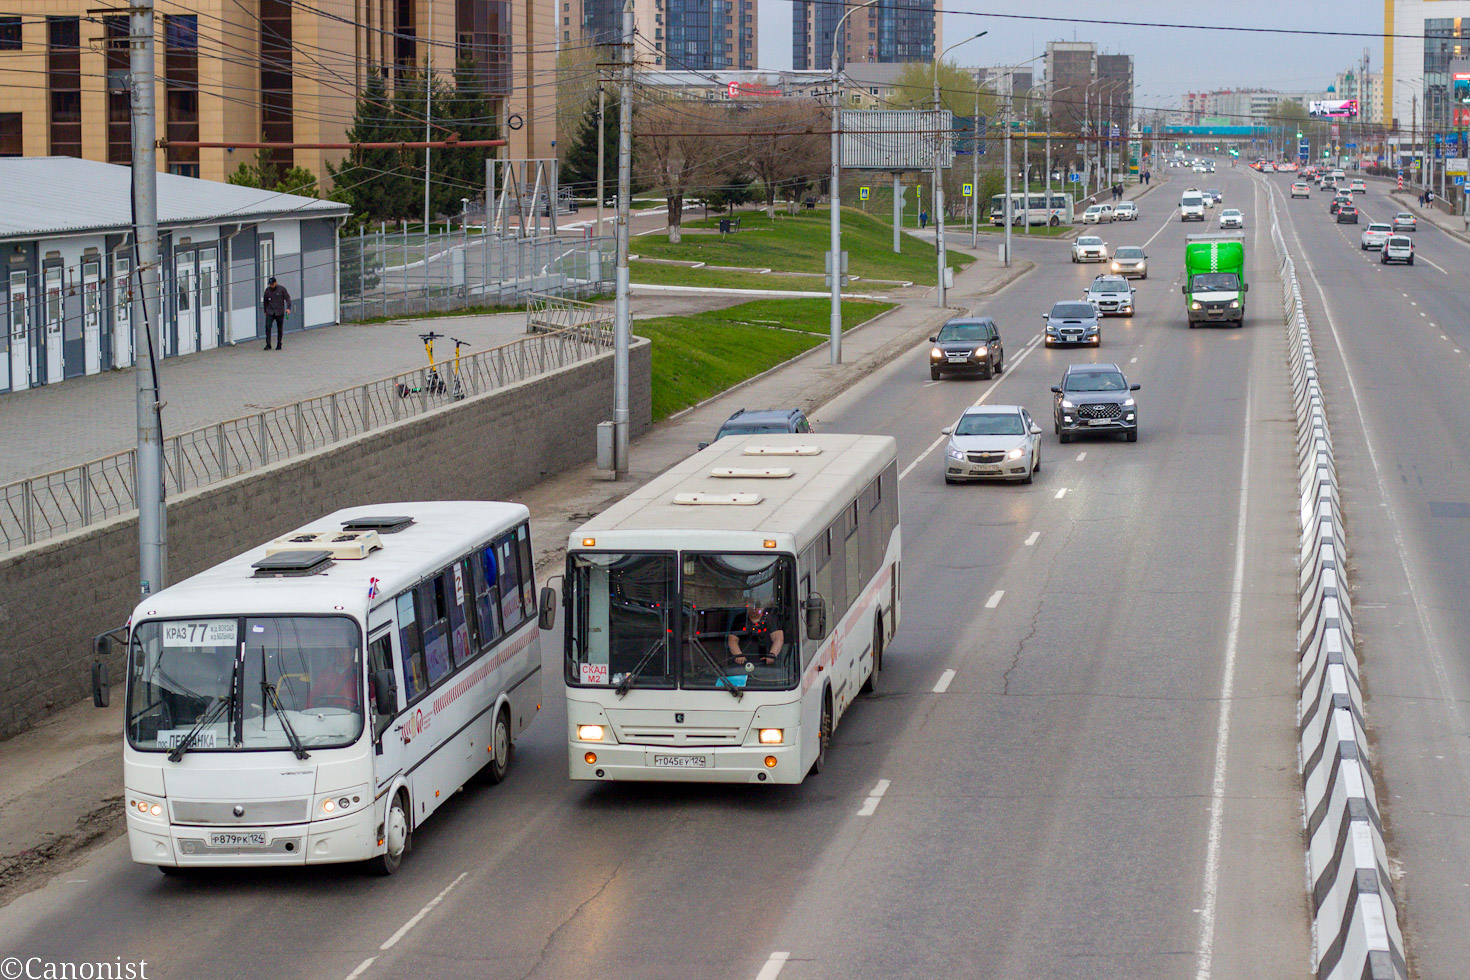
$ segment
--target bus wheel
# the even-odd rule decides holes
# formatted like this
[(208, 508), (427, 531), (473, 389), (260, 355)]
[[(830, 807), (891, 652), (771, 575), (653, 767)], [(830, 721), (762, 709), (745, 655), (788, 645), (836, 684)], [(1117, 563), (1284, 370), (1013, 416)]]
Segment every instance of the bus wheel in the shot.
[(818, 752), (810, 770), (811, 774), (819, 774), (824, 770), (826, 763), (826, 758), (832, 730), (832, 708), (829, 694), (824, 694), (821, 720), (819, 728)]
[(1060, 221), (1057, 215), (1052, 215), (1049, 221), (1049, 225), (1052, 227), (1056, 227), (1060, 225)]
[(874, 627), (872, 651), (872, 668), (861, 689), (863, 694), (872, 694), (876, 692), (878, 672), (881, 668), (883, 649), (883, 626), (881, 616), (876, 616), (874, 620)]
[(485, 769), (486, 781), (493, 785), (502, 782), (506, 777), (510, 765), (513, 750), (509, 712), (503, 707), (497, 716), (493, 733), (493, 759)]
[(408, 851), (411, 845), (411, 829), (407, 813), (405, 794), (401, 791), (393, 797), (388, 807), (384, 827), (386, 849), (384, 853), (373, 859), (369, 864), (373, 873), (383, 876), (389, 876), (395, 874), (401, 866), (404, 854)]

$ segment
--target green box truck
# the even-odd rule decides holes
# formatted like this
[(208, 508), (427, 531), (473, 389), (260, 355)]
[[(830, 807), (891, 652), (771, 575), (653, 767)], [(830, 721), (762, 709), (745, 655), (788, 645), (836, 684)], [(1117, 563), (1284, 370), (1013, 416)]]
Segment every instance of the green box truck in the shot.
[(1249, 288), (1244, 275), (1245, 255), (1243, 236), (1190, 235), (1186, 239), (1185, 255), (1186, 273), (1182, 289), (1190, 328), (1206, 322), (1230, 322), (1241, 327), (1245, 314), (1245, 293)]

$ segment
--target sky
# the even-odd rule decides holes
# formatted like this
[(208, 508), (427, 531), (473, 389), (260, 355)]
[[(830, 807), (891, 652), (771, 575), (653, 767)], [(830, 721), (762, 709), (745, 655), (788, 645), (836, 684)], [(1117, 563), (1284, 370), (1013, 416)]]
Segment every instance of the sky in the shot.
[[(991, 13), (1186, 24), (1382, 33), (1384, 0), (1242, 0), (1213, 4), (1190, 0), (1133, 0), (1100, 4), (1094, 0), (1033, 0), (1029, 3), (938, 0), (944, 15), (943, 42), (945, 46), (985, 29), (988, 36), (956, 48), (945, 59), (965, 65), (1017, 64), (1042, 53), (1050, 40), (1095, 41), (1101, 52), (1134, 55), (1136, 106), (1177, 106), (1183, 92), (1252, 87), (1288, 92), (1323, 91), (1337, 73), (1361, 62), (1364, 46), (1370, 50), (1370, 70), (1381, 70), (1384, 50), (1381, 38), (1253, 34), (1205, 30), (1005, 19), (982, 16)], [(759, 0), (758, 68), (789, 69), (792, 64), (792, 0)]]

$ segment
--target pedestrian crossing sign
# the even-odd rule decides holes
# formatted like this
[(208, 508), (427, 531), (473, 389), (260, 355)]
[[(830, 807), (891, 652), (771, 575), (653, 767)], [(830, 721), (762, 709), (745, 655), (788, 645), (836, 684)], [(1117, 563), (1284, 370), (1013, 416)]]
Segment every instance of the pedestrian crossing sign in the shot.
[(869, 200), (870, 192), (870, 188), (865, 186), (859, 188), (859, 196), (861, 201), (865, 201)]
[(973, 197), (974, 191), (974, 184), (966, 182), (962, 186), (962, 196), (966, 198)]

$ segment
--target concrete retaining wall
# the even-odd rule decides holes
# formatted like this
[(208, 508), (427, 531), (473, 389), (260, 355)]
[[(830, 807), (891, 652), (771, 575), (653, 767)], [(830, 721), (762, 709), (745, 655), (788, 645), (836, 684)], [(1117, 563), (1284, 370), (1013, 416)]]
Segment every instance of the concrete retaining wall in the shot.
[[(447, 499), (505, 499), (552, 475), (594, 459), (596, 423), (612, 416), (612, 353), (374, 431), (308, 456), (296, 458), (169, 501), (169, 580), (176, 582), (217, 562), (341, 507), (371, 502)], [(137, 601), (137, 517), (124, 517), (0, 557), (0, 737), (12, 736), (52, 711), (90, 697), (88, 677), (92, 636), (123, 623)], [(630, 353), (632, 435), (645, 431), (651, 423), (651, 344), (636, 339)], [(115, 698), (124, 695), (121, 649), (111, 666)]]

